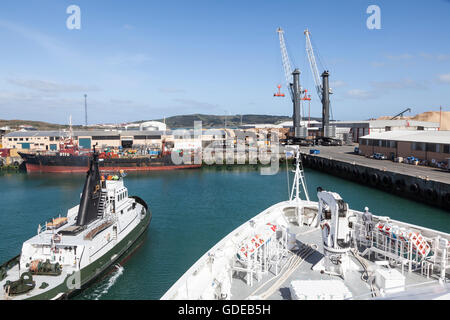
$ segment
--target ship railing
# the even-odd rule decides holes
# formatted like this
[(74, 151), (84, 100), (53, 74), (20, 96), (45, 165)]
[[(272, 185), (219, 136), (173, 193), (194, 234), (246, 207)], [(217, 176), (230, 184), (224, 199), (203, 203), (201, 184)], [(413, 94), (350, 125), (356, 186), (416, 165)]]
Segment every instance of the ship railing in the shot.
[(232, 266), (233, 271), (242, 272), (247, 273), (246, 282), (252, 288), (255, 276), (258, 282), (262, 280), (262, 275), (268, 273), (271, 268), (275, 268), (275, 273), (277, 276), (281, 268), (281, 263), (284, 257), (288, 256), (287, 243), (287, 234), (286, 230), (283, 230), (281, 239), (277, 239), (276, 233), (271, 234), (270, 236), (264, 239), (264, 243), (261, 244), (252, 248), (250, 245), (252, 241), (256, 237), (246, 237), (236, 248), (237, 253)]
[(395, 261), (401, 265), (403, 274), (403, 267), (407, 264), (409, 273), (420, 269), (423, 275), (424, 273), (424, 269), (428, 268), (427, 262), (434, 258), (431, 255), (425, 256), (420, 253), (418, 248), (414, 246), (412, 242), (408, 239), (401, 239), (390, 234), (386, 234), (377, 230), (373, 230), (368, 233), (368, 242), (369, 246), (367, 247), (369, 251), (375, 254), (375, 260), (386, 260)]

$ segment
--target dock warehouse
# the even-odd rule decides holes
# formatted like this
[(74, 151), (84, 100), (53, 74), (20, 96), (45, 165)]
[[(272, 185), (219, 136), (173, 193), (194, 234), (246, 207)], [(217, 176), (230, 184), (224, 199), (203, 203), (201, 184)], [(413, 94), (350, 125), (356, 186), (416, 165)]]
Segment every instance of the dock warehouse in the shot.
[(367, 135), (373, 133), (377, 133), (391, 131), (404, 130), (435, 131), (439, 130), (439, 123), (423, 121), (407, 120), (366, 120), (362, 121), (333, 121), (329, 124), (335, 126), (338, 128), (348, 128), (353, 142), (358, 142), (359, 138)]
[[(408, 120), (398, 119), (400, 120), (367, 120), (355, 121), (351, 120), (347, 121), (330, 121), (330, 125), (336, 127), (336, 138), (344, 139), (344, 134), (350, 136), (351, 141), (358, 142), (360, 137), (373, 133), (401, 130), (412, 130), (435, 131), (439, 130), (439, 123), (435, 122)], [(308, 131), (308, 135), (315, 136), (322, 124), (318, 121), (312, 120), (309, 124)], [(280, 124), (283, 128), (292, 128), (292, 121), (287, 121)], [(301, 126), (308, 126), (308, 121), (302, 121)]]
[[(189, 135), (177, 135), (176, 131), (168, 130), (164, 131), (154, 130), (110, 130), (106, 131), (102, 130), (82, 130), (73, 132), (73, 140), (83, 149), (91, 149), (97, 142), (99, 147), (116, 147), (131, 148), (144, 147), (161, 149), (163, 140), (177, 146), (178, 149), (185, 149), (189, 143), (193, 143), (194, 139), (193, 130), (187, 131)], [(70, 132), (64, 131), (15, 131), (7, 134), (2, 137), (3, 148), (14, 149), (21, 152), (34, 151), (57, 151), (60, 147), (60, 141), (68, 137)], [(202, 130), (202, 141), (196, 141), (200, 147), (207, 145), (214, 141), (218, 141), (223, 142), (226, 138), (225, 130)]]
[(413, 156), (419, 159), (432, 162), (433, 160), (438, 162), (445, 161), (450, 157), (450, 131), (428, 131), (396, 130), (398, 131), (375, 132), (360, 138), (359, 148), (361, 153), (367, 157), (375, 153), (383, 153), (390, 159), (400, 157), (406, 157)]

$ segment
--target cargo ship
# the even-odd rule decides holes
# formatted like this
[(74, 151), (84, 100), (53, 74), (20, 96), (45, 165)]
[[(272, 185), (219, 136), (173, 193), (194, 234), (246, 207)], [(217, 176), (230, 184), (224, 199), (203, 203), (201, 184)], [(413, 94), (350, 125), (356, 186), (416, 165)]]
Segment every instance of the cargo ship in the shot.
[[(85, 173), (89, 167), (90, 150), (80, 150), (77, 145), (70, 141), (66, 141), (60, 145), (59, 151), (39, 153), (41, 152), (31, 153), (26, 153), (18, 152), (24, 161), (27, 172), (65, 173)], [(99, 158), (99, 167), (100, 171), (114, 171), (123, 170), (127, 172), (134, 171), (154, 171), (184, 169), (200, 168), (202, 164), (195, 164), (192, 156), (189, 163), (175, 164), (172, 160), (171, 153), (163, 148), (162, 152), (156, 156), (148, 155), (138, 155), (134, 154), (120, 155), (108, 151), (100, 153)]]
[(23, 243), (21, 254), (0, 265), (0, 300), (39, 300), (64, 299), (75, 295), (115, 267), (125, 262), (143, 242), (152, 217), (151, 212), (146, 202), (138, 196), (129, 196), (123, 180), (124, 172), (101, 174), (99, 170), (98, 154), (94, 151), (91, 159), (79, 205), (68, 210), (66, 215), (54, 218), (50, 221), (38, 226), (37, 234)]

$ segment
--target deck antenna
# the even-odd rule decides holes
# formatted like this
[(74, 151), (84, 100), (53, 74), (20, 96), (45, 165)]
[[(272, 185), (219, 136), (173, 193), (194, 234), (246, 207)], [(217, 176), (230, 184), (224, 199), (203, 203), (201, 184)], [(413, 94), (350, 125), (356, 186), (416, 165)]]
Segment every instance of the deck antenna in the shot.
[[(298, 146), (297, 145), (295, 159), (296, 157), (296, 168), (292, 171), (296, 173), (295, 174), (293, 182), (293, 185), (291, 190), (290, 201), (296, 200), (297, 201), (301, 200), (300, 195), (300, 184), (303, 191), (305, 195), (307, 201), (310, 201), (304, 176), (304, 172), (301, 160), (300, 150)], [(295, 193), (295, 198), (294, 195), (294, 191)]]

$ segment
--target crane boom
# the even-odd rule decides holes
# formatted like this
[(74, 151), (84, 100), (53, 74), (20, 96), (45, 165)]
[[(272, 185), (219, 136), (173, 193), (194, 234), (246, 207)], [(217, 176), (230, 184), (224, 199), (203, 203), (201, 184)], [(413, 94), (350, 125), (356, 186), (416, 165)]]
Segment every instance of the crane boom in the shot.
[(315, 84), (316, 90), (318, 94), (320, 100), (322, 100), (322, 90), (323, 90), (319, 75), (319, 74), (313, 48), (311, 42), (310, 37), (310, 33), (308, 29), (307, 28), (304, 32), (306, 39), (306, 50), (311, 70)]
[(288, 55), (284, 38), (284, 31), (280, 28), (278, 28), (277, 31), (279, 37), (281, 53), (283, 68), (285, 73), (286, 83), (289, 92), (291, 97), (292, 101), (294, 101), (293, 89), (292, 88), (293, 81), (292, 70), (290, 60)]
[(400, 116), (404, 116), (402, 115), (407, 112), (411, 112), (411, 110), (412, 109), (408, 108), (398, 114), (391, 118), (390, 120), (394, 120), (396, 118)]

